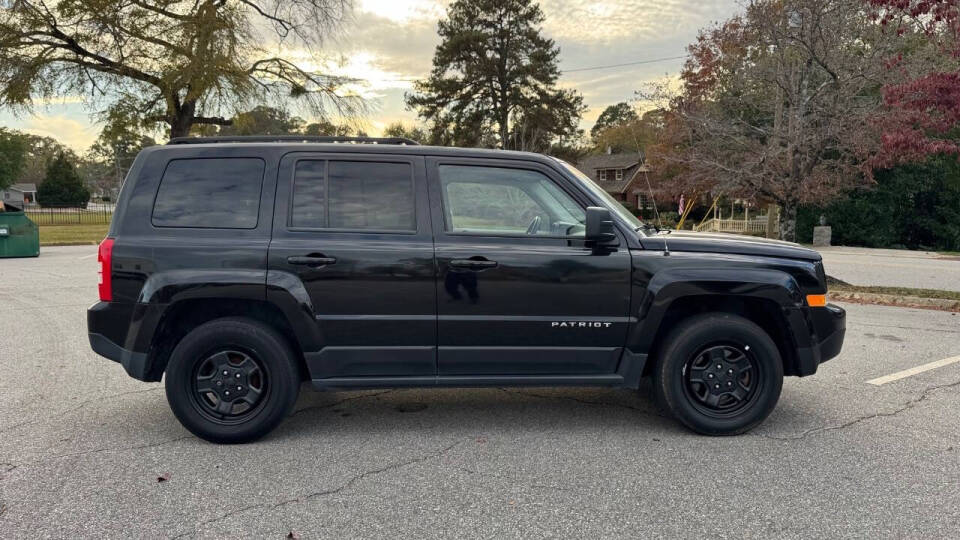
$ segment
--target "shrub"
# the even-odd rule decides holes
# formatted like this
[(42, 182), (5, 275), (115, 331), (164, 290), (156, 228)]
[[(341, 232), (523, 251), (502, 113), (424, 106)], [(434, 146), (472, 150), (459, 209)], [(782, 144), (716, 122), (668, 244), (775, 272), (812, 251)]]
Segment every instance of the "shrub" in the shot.
[(960, 250), (960, 165), (955, 158), (940, 156), (918, 165), (902, 166), (876, 173), (876, 184), (868, 189), (854, 190), (845, 197), (825, 207), (804, 207), (798, 214), (798, 241), (811, 243), (813, 227), (819, 223), (819, 216), (824, 215), (832, 227), (833, 244), (885, 248), (901, 248), (941, 250)]

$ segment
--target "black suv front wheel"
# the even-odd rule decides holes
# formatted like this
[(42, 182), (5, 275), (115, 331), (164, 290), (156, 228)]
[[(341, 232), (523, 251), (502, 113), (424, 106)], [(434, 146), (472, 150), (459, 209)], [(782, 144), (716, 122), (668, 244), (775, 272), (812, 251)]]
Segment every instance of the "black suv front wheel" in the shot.
[(224, 318), (205, 323), (187, 334), (174, 349), (167, 367), (165, 382), (168, 401), (176, 417), (190, 431), (199, 437), (215, 443), (241, 443), (256, 440), (275, 428), (291, 410), (297, 398), (300, 382), (294, 354), (286, 340), (271, 328), (258, 322), (242, 318)]
[(671, 332), (661, 351), (655, 373), (654, 390), (658, 403), (686, 426), (699, 433), (709, 435), (733, 435), (747, 432), (764, 420), (774, 408), (782, 391), (783, 365), (778, 349), (767, 333), (753, 322), (733, 314), (711, 313), (684, 320)]

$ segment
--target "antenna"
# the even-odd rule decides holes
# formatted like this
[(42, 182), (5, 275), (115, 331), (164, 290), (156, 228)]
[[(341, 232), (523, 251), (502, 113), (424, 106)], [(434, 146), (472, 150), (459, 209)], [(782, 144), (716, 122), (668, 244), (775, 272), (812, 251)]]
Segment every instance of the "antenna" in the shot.
[[(635, 145), (639, 154), (642, 156), (641, 161), (642, 170), (650, 198), (651, 203), (653, 206), (655, 218), (657, 222), (656, 228), (658, 233), (664, 228), (658, 211), (657, 204), (655, 199), (645, 163), (646, 161), (646, 153), (642, 150), (632, 126), (631, 125), (630, 130), (631, 136), (634, 140)], [(664, 247), (664, 256), (670, 256), (670, 253), (666, 236), (667, 234), (663, 235)], [(665, 232), (669, 235), (669, 230)]]
[[(660, 233), (662, 229), (665, 234), (662, 236), (664, 243), (664, 256), (670, 256), (670, 251), (668, 246), (667, 237), (670, 231), (663, 228), (657, 207), (656, 201), (653, 195), (653, 191), (649, 179), (647, 171), (645, 169), (643, 172), (650, 196), (651, 202), (653, 206), (656, 219), (658, 223), (658, 233)], [(645, 168), (645, 157), (644, 155), (643, 166)]]

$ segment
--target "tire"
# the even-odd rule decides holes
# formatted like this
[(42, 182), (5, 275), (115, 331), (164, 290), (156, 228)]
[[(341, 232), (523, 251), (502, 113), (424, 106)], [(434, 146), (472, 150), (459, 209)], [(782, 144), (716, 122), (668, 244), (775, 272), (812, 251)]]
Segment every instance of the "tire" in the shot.
[(761, 423), (775, 407), (782, 389), (783, 365), (778, 349), (767, 333), (756, 324), (740, 316), (720, 313), (708, 313), (684, 320), (671, 332), (661, 348), (654, 374), (654, 393), (658, 404), (691, 430), (704, 435), (719, 436), (745, 433)]
[(241, 318), (222, 318), (200, 325), (184, 337), (173, 350), (166, 371), (165, 386), (168, 402), (174, 414), (184, 427), (197, 436), (213, 443), (244, 443), (259, 439), (278, 426), (291, 410), (299, 394), (300, 380), (295, 355), (288, 342), (272, 328), (252, 320)]

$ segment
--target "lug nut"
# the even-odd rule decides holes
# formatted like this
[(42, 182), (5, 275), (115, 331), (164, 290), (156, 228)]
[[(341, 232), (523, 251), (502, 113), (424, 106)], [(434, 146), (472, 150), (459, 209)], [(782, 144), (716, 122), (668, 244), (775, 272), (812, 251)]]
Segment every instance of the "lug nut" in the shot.
[(235, 376), (235, 378), (239, 379), (241, 376), (238, 372)]
[(224, 370), (223, 373), (223, 375), (226, 375), (224, 376), (228, 375), (228, 371)]
[(222, 386), (223, 383), (221, 381), (217, 381), (216, 384), (218, 386)]
[(731, 386), (732, 386), (732, 382), (729, 381), (726, 383), (728, 387)]
[(713, 377), (714, 379), (714, 374), (710, 373), (707, 376), (712, 379)]
[(734, 373), (733, 369), (729, 369), (728, 372), (728, 374), (732, 374)]
[(237, 386), (237, 390), (240, 391), (242, 390), (242, 387), (241, 386)]
[(717, 367), (718, 370), (722, 369), (722, 365), (718, 364)]
[(720, 387), (720, 385), (719, 384), (715, 384), (715, 389), (719, 389)]
[(230, 392), (229, 391), (225, 391), (225, 395), (230, 395)]

